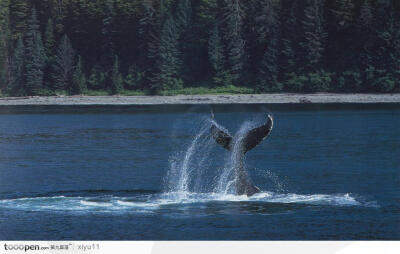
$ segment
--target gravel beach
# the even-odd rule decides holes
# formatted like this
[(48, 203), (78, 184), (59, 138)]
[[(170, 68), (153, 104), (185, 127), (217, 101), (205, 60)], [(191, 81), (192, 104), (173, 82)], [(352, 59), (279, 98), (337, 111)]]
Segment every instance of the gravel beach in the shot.
[(0, 106), (23, 105), (152, 105), (175, 104), (257, 104), (280, 103), (400, 103), (400, 94), (337, 94), (329, 93), (307, 94), (294, 94), (282, 93), (280, 94), (252, 94), (230, 95), (188, 95), (166, 96), (55, 96), (43, 97), (39, 96), (25, 97), (8, 97), (0, 98)]

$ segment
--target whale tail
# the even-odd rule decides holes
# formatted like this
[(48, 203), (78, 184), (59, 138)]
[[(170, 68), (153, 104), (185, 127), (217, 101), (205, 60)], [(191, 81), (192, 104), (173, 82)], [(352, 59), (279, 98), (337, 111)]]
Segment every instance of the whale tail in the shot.
[[(250, 130), (245, 135), (242, 142), (243, 146), (243, 152), (245, 153), (249, 151), (255, 147), (263, 140), (269, 135), (273, 127), (273, 119), (271, 115), (268, 115), (267, 118), (268, 119), (265, 124)], [(227, 150), (232, 151), (233, 142), (233, 137), (229, 134), (216, 125), (213, 121), (211, 128), (211, 132), (212, 136), (217, 143)], [(212, 117), (213, 119), (213, 114)]]
[[(244, 154), (249, 151), (255, 147), (263, 140), (269, 135), (273, 127), (273, 119), (269, 114), (266, 123), (247, 132), (244, 136), (241, 142), (242, 147), (241, 147), (238, 165), (236, 165), (236, 170), (238, 175), (236, 182), (236, 191), (238, 195), (246, 194), (247, 196), (251, 196), (261, 191), (259, 188), (253, 185), (243, 165)], [(234, 144), (233, 138), (230, 134), (226, 132), (214, 122), (211, 127), (211, 132), (212, 136), (216, 142), (224, 148), (232, 152)], [(212, 116), (213, 119), (213, 113)]]

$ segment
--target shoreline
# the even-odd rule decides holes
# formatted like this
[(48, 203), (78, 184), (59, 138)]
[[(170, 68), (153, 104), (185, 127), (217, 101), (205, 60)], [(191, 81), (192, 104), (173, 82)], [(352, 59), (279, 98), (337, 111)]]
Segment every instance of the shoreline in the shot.
[(286, 103), (291, 104), (302, 103), (400, 103), (400, 93), (392, 94), (346, 94), (328, 93), (306, 94), (276, 93), (278, 94), (247, 94), (225, 95), (187, 95), (165, 96), (74, 96), (47, 96), (15, 97), (6, 97), (0, 98), (0, 106), (29, 105), (147, 105), (202, 104), (282, 104)]

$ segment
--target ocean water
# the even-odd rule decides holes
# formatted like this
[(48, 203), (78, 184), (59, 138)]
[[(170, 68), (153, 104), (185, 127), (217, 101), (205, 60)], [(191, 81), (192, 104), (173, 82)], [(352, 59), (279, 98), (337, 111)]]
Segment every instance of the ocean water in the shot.
[[(0, 107), (0, 239), (7, 240), (189, 240), (301, 240), (400, 239), (400, 104), (296, 105), (277, 105), (135, 106), (94, 106)], [(245, 126), (256, 126), (265, 122), (268, 113), (274, 116), (274, 127), (269, 137), (248, 153), (245, 161), (247, 173), (262, 192), (250, 197), (235, 195), (231, 189), (232, 155), (216, 144), (209, 134), (211, 109), (215, 116), (215, 121), (233, 135)]]

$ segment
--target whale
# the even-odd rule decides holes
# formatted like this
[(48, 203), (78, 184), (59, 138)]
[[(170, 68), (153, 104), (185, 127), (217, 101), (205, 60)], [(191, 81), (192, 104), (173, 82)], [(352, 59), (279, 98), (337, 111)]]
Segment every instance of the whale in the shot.
[(221, 128), (214, 119), (214, 115), (211, 113), (212, 122), (211, 129), (210, 127), (211, 134), (216, 143), (225, 149), (231, 152), (234, 152), (235, 160), (234, 168), (235, 174), (235, 190), (237, 195), (244, 195), (251, 196), (260, 192), (259, 188), (253, 184), (249, 175), (244, 166), (245, 154), (251, 150), (268, 137), (272, 130), (273, 126), (273, 119), (271, 115), (267, 114), (267, 121), (263, 124), (246, 132), (244, 135), (240, 135), (240, 138), (235, 138)]

